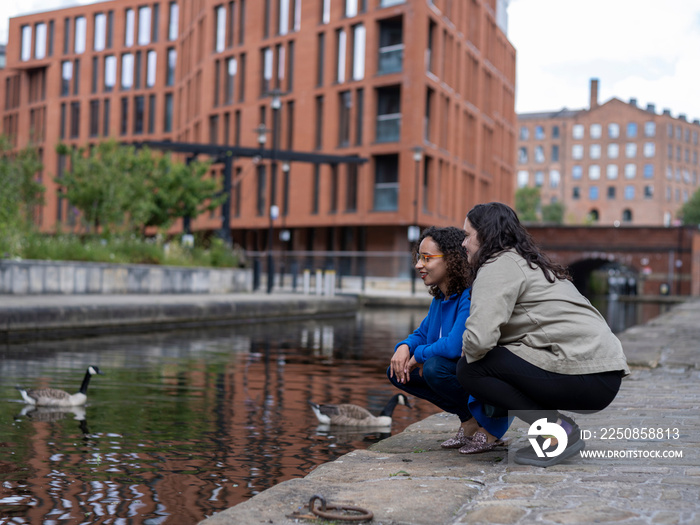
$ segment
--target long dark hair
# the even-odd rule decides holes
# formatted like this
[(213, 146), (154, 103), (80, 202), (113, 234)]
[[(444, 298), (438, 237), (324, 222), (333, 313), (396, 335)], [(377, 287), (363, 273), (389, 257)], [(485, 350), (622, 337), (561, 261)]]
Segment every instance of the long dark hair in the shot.
[[(446, 266), (447, 274), (447, 297), (463, 292), (468, 286), (468, 266), (466, 250), (462, 244), (466, 236), (464, 231), (455, 227), (450, 227), (440, 228), (432, 226), (423, 231), (414, 249), (414, 261), (416, 258), (420, 244), (425, 238), (430, 237), (438, 247), (444, 256), (443, 259)], [(434, 297), (439, 297), (442, 293), (436, 284), (429, 287), (429, 293)]]
[(470, 266), (472, 280), (476, 275), (477, 270), (496, 254), (509, 249), (514, 249), (526, 260), (531, 268), (539, 267), (548, 281), (553, 283), (557, 279), (563, 280), (570, 279), (567, 269), (561, 265), (552, 261), (548, 256), (541, 251), (525, 228), (521, 224), (515, 212), (509, 206), (496, 202), (475, 205), (467, 214), (467, 218), (472, 227), (476, 232), (480, 246), (475, 259)]

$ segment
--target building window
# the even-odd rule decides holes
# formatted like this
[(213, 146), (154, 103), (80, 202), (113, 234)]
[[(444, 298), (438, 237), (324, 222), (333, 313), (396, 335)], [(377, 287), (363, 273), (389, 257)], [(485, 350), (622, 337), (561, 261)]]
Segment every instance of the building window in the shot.
[(159, 26), (159, 4), (153, 4), (153, 10), (151, 18), (151, 37), (152, 42), (157, 42), (159, 38), (159, 30), (158, 32)]
[(583, 158), (583, 145), (577, 144), (576, 144), (572, 146), (572, 158), (577, 160)]
[(214, 42), (215, 46), (214, 48), (215, 52), (220, 52), (224, 51), (225, 47), (226, 37), (226, 8), (222, 5), (216, 6), (216, 27), (215, 40)]
[(611, 138), (618, 138), (620, 133), (619, 128), (619, 124), (615, 123), (609, 123), (608, 126), (608, 137)]
[(575, 187), (572, 188), (572, 199), (575, 200), (579, 200), (580, 198), (580, 187), (575, 186)]
[(551, 161), (554, 162), (559, 162), (559, 146), (557, 145), (552, 145), (551, 150)]
[(652, 121), (646, 121), (644, 125), (644, 133), (645, 137), (654, 137), (655, 135), (655, 130), (656, 126), (654, 122)]
[(529, 172), (526, 170), (519, 170), (517, 173), (517, 184), (518, 188), (523, 188), (528, 186), (529, 182)]
[(351, 116), (350, 113), (352, 104), (351, 103), (351, 91), (344, 91), (339, 94), (339, 128), (338, 147), (347, 147), (350, 143), (350, 120)]
[(227, 62), (226, 68), (225, 95), (225, 104), (231, 104), (234, 102), (235, 94), (235, 83), (237, 71), (237, 60), (234, 58), (229, 58)]
[(78, 138), (80, 134), (80, 102), (71, 102), (70, 109), (70, 138)]
[(379, 28), (379, 43), (378, 74), (387, 74), (399, 72), (403, 71), (403, 56), (404, 52), (403, 33), (402, 23), (401, 19), (381, 20)]
[(625, 167), (624, 172), (626, 180), (627, 179), (631, 179), (635, 178), (636, 174), (636, 165), (634, 164), (626, 164)]
[(266, 200), (266, 164), (257, 164), (257, 181), (256, 188), (257, 186), (256, 197), (256, 212), (257, 216), (265, 216)]
[(544, 172), (539, 170), (535, 172), (534, 183), (535, 181), (535, 187), (540, 188), (544, 185)]
[(610, 200), (615, 200), (616, 196), (616, 187), (614, 186), (608, 186), (607, 189), (607, 199)]
[(352, 80), (360, 80), (364, 78), (365, 72), (365, 58), (366, 36), (365, 25), (359, 24), (353, 27), (353, 49)]
[(625, 152), (626, 158), (634, 158), (636, 157), (637, 147), (636, 143), (627, 143), (625, 147)]
[(599, 188), (596, 186), (593, 186), (589, 187), (589, 200), (593, 201), (598, 200), (599, 196)]
[(606, 175), (607, 179), (613, 180), (618, 178), (618, 166), (614, 164), (608, 164), (606, 168)]
[(344, 29), (340, 29), (336, 32), (337, 52), (336, 82), (341, 83), (345, 82), (346, 62), (346, 54), (347, 36)]
[(635, 187), (631, 185), (626, 185), (624, 191), (624, 199), (627, 200), (633, 200), (635, 197)]
[(176, 40), (178, 36), (179, 14), (179, 8), (177, 2), (171, 2), (169, 8), (168, 40), (172, 41)]
[(148, 133), (152, 135), (155, 131), (156, 106), (156, 95), (149, 95), (148, 110)]
[(172, 93), (166, 93), (164, 99), (164, 124), (163, 131), (167, 133), (172, 131), (173, 115), (173, 97)]
[(622, 221), (626, 223), (628, 223), (632, 222), (632, 211), (629, 209), (624, 209), (622, 215)]
[(518, 150), (518, 162), (522, 164), (527, 163), (528, 161), (528, 152), (527, 147), (522, 146)]
[(655, 153), (655, 143), (651, 142), (648, 142), (644, 144), (643, 149), (643, 154), (645, 158), (649, 158), (654, 157)]
[(377, 89), (377, 112), (376, 135), (376, 142), (395, 142), (400, 140), (401, 118), (401, 92), (399, 86), (390, 86)]
[(601, 138), (602, 132), (602, 126), (599, 124), (592, 124), (591, 123), (589, 132), (590, 134), (590, 138), (594, 139), (598, 139)]
[(653, 178), (654, 174), (654, 168), (653, 164), (645, 164), (643, 170), (643, 176), (648, 179)]
[(151, 8), (146, 6), (139, 8), (138, 35), (138, 45), (148, 45), (151, 41)]
[(528, 140), (529, 138), (529, 129), (525, 126), (521, 126), (520, 128), (519, 135), (519, 139), (522, 140)]
[(607, 151), (607, 157), (613, 159), (618, 158), (619, 154), (619, 145), (617, 144), (608, 144)]
[(99, 113), (100, 109), (99, 100), (91, 100), (89, 106), (90, 106), (89, 115), (89, 137), (95, 137), (99, 135)]
[(560, 173), (558, 170), (550, 170), (549, 176), (550, 186), (551, 189), (556, 189), (559, 187), (561, 178)]
[(125, 29), (124, 44), (126, 47), (130, 47), (134, 45), (134, 34), (135, 18), (135, 14), (133, 9), (126, 9), (126, 18)]
[(592, 180), (599, 180), (600, 178), (600, 166), (596, 164), (594, 164), (589, 166), (589, 179)]
[(538, 140), (544, 140), (545, 136), (544, 130), (543, 126), (539, 125), (535, 125), (535, 139)]
[(346, 194), (346, 212), (353, 212), (357, 211), (358, 178), (358, 168), (356, 163), (347, 164)]
[(645, 185), (644, 188), (644, 199), (653, 199), (653, 186), (651, 185)]
[(286, 35), (289, 31), (289, 18), (290, 20), (289, 0), (279, 0), (279, 14), (278, 35)]
[(536, 163), (544, 163), (545, 161), (544, 151), (542, 146), (539, 145), (535, 147), (534, 154), (534, 159)]
[(636, 138), (637, 136), (637, 124), (633, 122), (631, 122), (627, 124), (627, 132), (626, 134), (628, 138)]
[(34, 55), (36, 59), (42, 59), (46, 56), (47, 40), (47, 27), (45, 23), (38, 23), (35, 28), (36, 33), (35, 36), (35, 55)]
[(261, 54), (262, 64), (263, 64), (261, 80), (261, 96), (264, 96), (271, 91), (271, 83), (273, 72), (273, 53), (271, 47), (262, 49)]
[(143, 96), (134, 97), (134, 108), (133, 129), (133, 133), (136, 135), (142, 134), (144, 130), (145, 97)]
[(318, 95), (315, 100), (315, 149), (319, 150), (322, 148), (323, 128), (323, 113), (324, 99), (322, 95)]
[(104, 79), (105, 83), (104, 88), (106, 92), (112, 91), (116, 84), (117, 70), (117, 61), (115, 56), (110, 55), (105, 57), (105, 66)]
[(129, 102), (127, 97), (122, 97), (120, 101), (121, 105), (120, 124), (120, 134), (125, 136), (128, 132), (128, 120)]
[(104, 99), (103, 104), (103, 111), (102, 134), (105, 138), (110, 135), (110, 99)]
[(73, 75), (73, 63), (70, 61), (63, 61), (62, 64), (61, 90), (60, 91), (61, 96), (66, 96), (70, 94), (70, 88), (71, 82)]
[(572, 168), (572, 178), (575, 180), (580, 180), (582, 177), (583, 170), (581, 165), (574, 165)]
[(559, 138), (560, 136), (560, 131), (559, 126), (555, 125), (552, 128), (552, 138)]
[(345, 0), (345, 17), (350, 18), (356, 16), (358, 13), (358, 0)]
[(86, 48), (86, 19), (83, 15), (75, 19), (74, 51), (76, 54), (80, 54), (84, 52)]
[(103, 51), (106, 46), (106, 31), (107, 19), (105, 13), (97, 13), (94, 18), (94, 40), (93, 47), (95, 51)]
[(317, 60), (316, 77), (317, 75), (316, 84), (318, 86), (322, 86), (324, 78), (324, 69), (325, 47), (325, 33), (319, 33), (317, 43)]
[(583, 139), (584, 135), (584, 126), (581, 124), (577, 124), (573, 126), (572, 131), (572, 137), (575, 139)]
[(147, 64), (146, 87), (150, 88), (154, 86), (156, 81), (157, 61), (157, 56), (156, 52), (151, 50), (147, 54)]
[(122, 55), (121, 87), (124, 90), (129, 89), (133, 86), (134, 78), (134, 55), (130, 53), (126, 53)]
[(21, 32), (21, 48), (20, 55), (21, 61), (27, 61), (31, 59), (32, 37), (32, 27), (29, 25), (23, 25)]
[(406, 0), (380, 0), (380, 7), (386, 7), (400, 4), (405, 3)]
[(176, 49), (171, 47), (167, 51), (166, 86), (173, 86), (175, 81), (175, 71), (177, 59), (177, 53)]
[(328, 24), (330, 21), (330, 8), (331, 0), (321, 0), (321, 24)]
[(398, 208), (398, 193), (399, 189), (398, 178), (398, 155), (394, 154), (392, 155), (379, 155), (375, 157), (375, 172), (374, 185), (373, 208), (376, 211), (396, 211)]
[(589, 154), (591, 159), (599, 159), (601, 156), (601, 145), (599, 144), (591, 144), (589, 150)]

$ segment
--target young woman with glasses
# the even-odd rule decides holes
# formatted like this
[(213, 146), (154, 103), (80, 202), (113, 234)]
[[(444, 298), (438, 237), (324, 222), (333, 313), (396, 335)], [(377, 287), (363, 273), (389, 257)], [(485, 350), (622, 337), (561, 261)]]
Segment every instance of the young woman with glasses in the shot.
[[(390, 381), (398, 388), (419, 398), (427, 400), (446, 412), (458, 415), (461, 424), (457, 435), (441, 444), (443, 448), (459, 448), (462, 453), (473, 453), (473, 438), (477, 433), (488, 445), (480, 445), (478, 452), (493, 448), (507, 429), (509, 423), (506, 418), (489, 418), (483, 415), (483, 407), (469, 396), (456, 378), (456, 366), (462, 354), (462, 336), (470, 308), (470, 290), (467, 285), (468, 267), (466, 250), (462, 245), (465, 238), (465, 232), (455, 227), (440, 228), (430, 227), (423, 231), (418, 243), (418, 249), (415, 255), (415, 267), (433, 298), (428, 314), (415, 331), (397, 345), (387, 372)], [(480, 415), (473, 417), (472, 409)]]

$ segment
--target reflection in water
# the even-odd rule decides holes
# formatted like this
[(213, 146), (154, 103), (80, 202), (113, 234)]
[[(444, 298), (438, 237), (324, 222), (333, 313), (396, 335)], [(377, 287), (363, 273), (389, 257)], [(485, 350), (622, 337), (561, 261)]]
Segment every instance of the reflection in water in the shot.
[[(5, 346), (0, 352), (0, 520), (11, 517), (15, 523), (63, 522), (68, 523), (195, 523), (287, 479), (304, 476), (316, 466), (396, 432), (436, 411), (431, 405), (417, 401), (412, 411), (400, 406), (395, 412), (393, 428), (355, 432), (320, 428), (307, 403), (311, 399), (329, 403), (356, 403), (378, 414), (395, 391), (384, 375), (395, 344), (412, 330), (426, 312), (419, 310), (378, 311), (332, 320), (239, 326), (224, 330), (175, 332)], [(87, 362), (96, 363), (105, 374), (92, 389), (89, 404), (80, 411), (47, 412), (20, 406), (14, 385), (69, 387)]]

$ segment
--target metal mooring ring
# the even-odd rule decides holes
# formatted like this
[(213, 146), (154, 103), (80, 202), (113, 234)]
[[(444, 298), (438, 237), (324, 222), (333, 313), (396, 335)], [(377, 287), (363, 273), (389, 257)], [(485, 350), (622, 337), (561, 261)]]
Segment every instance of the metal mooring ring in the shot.
[[(372, 512), (362, 508), (354, 506), (334, 505), (327, 505), (325, 498), (323, 496), (316, 494), (311, 497), (309, 503), (309, 508), (314, 515), (330, 520), (353, 521), (359, 521), (372, 520), (374, 516)], [(360, 513), (357, 515), (352, 515), (338, 514), (326, 511), (326, 509), (340, 511), (348, 511)], [(317, 509), (313, 506), (316, 500), (320, 500), (321, 504), (321, 510)]]

